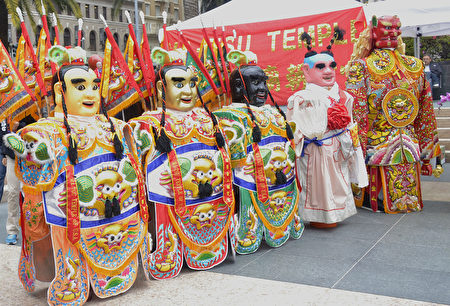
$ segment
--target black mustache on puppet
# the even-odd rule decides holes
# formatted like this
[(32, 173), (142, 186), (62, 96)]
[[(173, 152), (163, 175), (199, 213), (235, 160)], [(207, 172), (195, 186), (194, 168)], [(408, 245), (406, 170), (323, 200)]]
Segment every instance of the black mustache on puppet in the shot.
[(287, 180), (287, 178), (285, 174), (282, 170), (278, 170), (275, 172), (276, 178), (275, 185), (279, 185), (286, 184)]
[(213, 194), (213, 189), (211, 184), (208, 182), (204, 183), (199, 183), (198, 187), (199, 191), (199, 198), (205, 198), (211, 196), (212, 192)]

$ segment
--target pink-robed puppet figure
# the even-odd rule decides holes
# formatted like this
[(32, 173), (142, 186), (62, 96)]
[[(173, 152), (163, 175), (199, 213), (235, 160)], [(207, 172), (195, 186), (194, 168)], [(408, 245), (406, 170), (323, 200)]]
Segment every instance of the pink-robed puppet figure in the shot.
[(288, 103), (287, 118), (296, 124), (295, 136), (297, 160), (297, 174), (302, 187), (299, 209), (303, 219), (310, 222), (311, 226), (320, 227), (331, 227), (356, 213), (351, 183), (356, 183), (360, 188), (367, 185), (367, 176), (357, 135), (357, 126), (352, 121), (351, 115), (353, 100), (351, 96), (339, 88), (335, 80), (335, 69), (337, 65), (331, 52), (331, 42), (328, 50), (320, 53), (311, 50), (310, 44), (311, 38), (306, 33), (301, 37), (307, 40), (308, 48), (302, 68), (307, 82), (306, 89), (297, 92), (289, 98)]

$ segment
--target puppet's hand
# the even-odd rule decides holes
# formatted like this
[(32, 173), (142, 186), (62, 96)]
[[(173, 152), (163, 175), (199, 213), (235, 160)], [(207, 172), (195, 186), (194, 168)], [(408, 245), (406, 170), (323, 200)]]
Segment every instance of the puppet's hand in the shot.
[(433, 172), (432, 166), (429, 162), (429, 160), (423, 160), (423, 162), (421, 168), (421, 173), (422, 175), (431, 176)]

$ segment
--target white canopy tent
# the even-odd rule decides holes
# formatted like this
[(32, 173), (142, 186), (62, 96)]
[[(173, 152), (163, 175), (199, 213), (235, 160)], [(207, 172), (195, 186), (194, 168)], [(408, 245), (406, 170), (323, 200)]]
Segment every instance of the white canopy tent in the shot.
[(365, 14), (368, 21), (369, 22), (372, 16), (393, 15), (399, 16), (402, 24), (401, 28), (403, 37), (416, 37), (419, 32), (423, 36), (431, 36), (450, 35), (450, 0), (428, 0), (424, 1), (414, 0), (386, 0), (377, 2), (370, 3), (364, 7)]
[[(284, 19), (336, 11), (362, 6), (362, 4), (354, 0), (328, 0), (310, 1), (278, 0), (233, 0), (212, 10), (180, 23), (179, 25), (180, 29), (189, 29), (202, 28), (202, 22), (204, 27), (222, 26), (260, 22)], [(170, 26), (167, 30), (175, 30), (176, 26)]]
[(368, 4), (364, 8), (365, 13), (368, 23), (373, 15), (377, 16), (388, 15), (398, 15), (402, 24), (401, 28), (403, 37), (414, 37), (414, 52), (416, 57), (420, 57), (420, 36), (433, 36), (450, 35), (450, 0), (429, 0), (425, 1), (413, 0), (386, 0)]
[[(241, 24), (283, 19), (329, 12), (363, 6), (368, 24), (373, 15), (379, 16), (386, 15), (396, 15), (400, 17), (402, 24), (402, 37), (415, 37), (416, 55), (419, 56), (420, 36), (427, 36), (450, 35), (450, 0), (401, 0), (389, 0), (374, 2), (364, 5), (354, 0), (319, 0), (315, 1), (271, 0), (233, 0), (225, 4), (198, 16), (182, 22), (178, 25), (180, 29), (191, 29), (216, 26)], [(176, 26), (170, 26), (168, 30), (175, 30)]]

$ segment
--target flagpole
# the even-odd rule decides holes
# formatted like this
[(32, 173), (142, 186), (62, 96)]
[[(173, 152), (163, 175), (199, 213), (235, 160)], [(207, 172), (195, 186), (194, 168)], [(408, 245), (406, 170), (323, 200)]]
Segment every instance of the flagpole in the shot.
[(140, 38), (139, 23), (138, 24), (139, 20), (138, 15), (139, 15), (138, 4), (138, 0), (134, 0), (135, 17), (135, 26), (136, 38), (138, 39)]
[(77, 35), (78, 33), (78, 39), (77, 46), (78, 46), (82, 47), (81, 43), (82, 37), (82, 31), (83, 21), (80, 17), (78, 20), (78, 30)]
[(54, 29), (55, 33), (55, 43), (58, 45), (60, 45), (59, 35), (58, 24), (57, 26), (57, 21), (55, 13), (52, 13), (52, 25)]
[(167, 19), (167, 12), (165, 11), (162, 12), (163, 22), (163, 30), (164, 36), (163, 41), (164, 49), (168, 51), (169, 51), (169, 47), (167, 33), (167, 23), (166, 25)]

